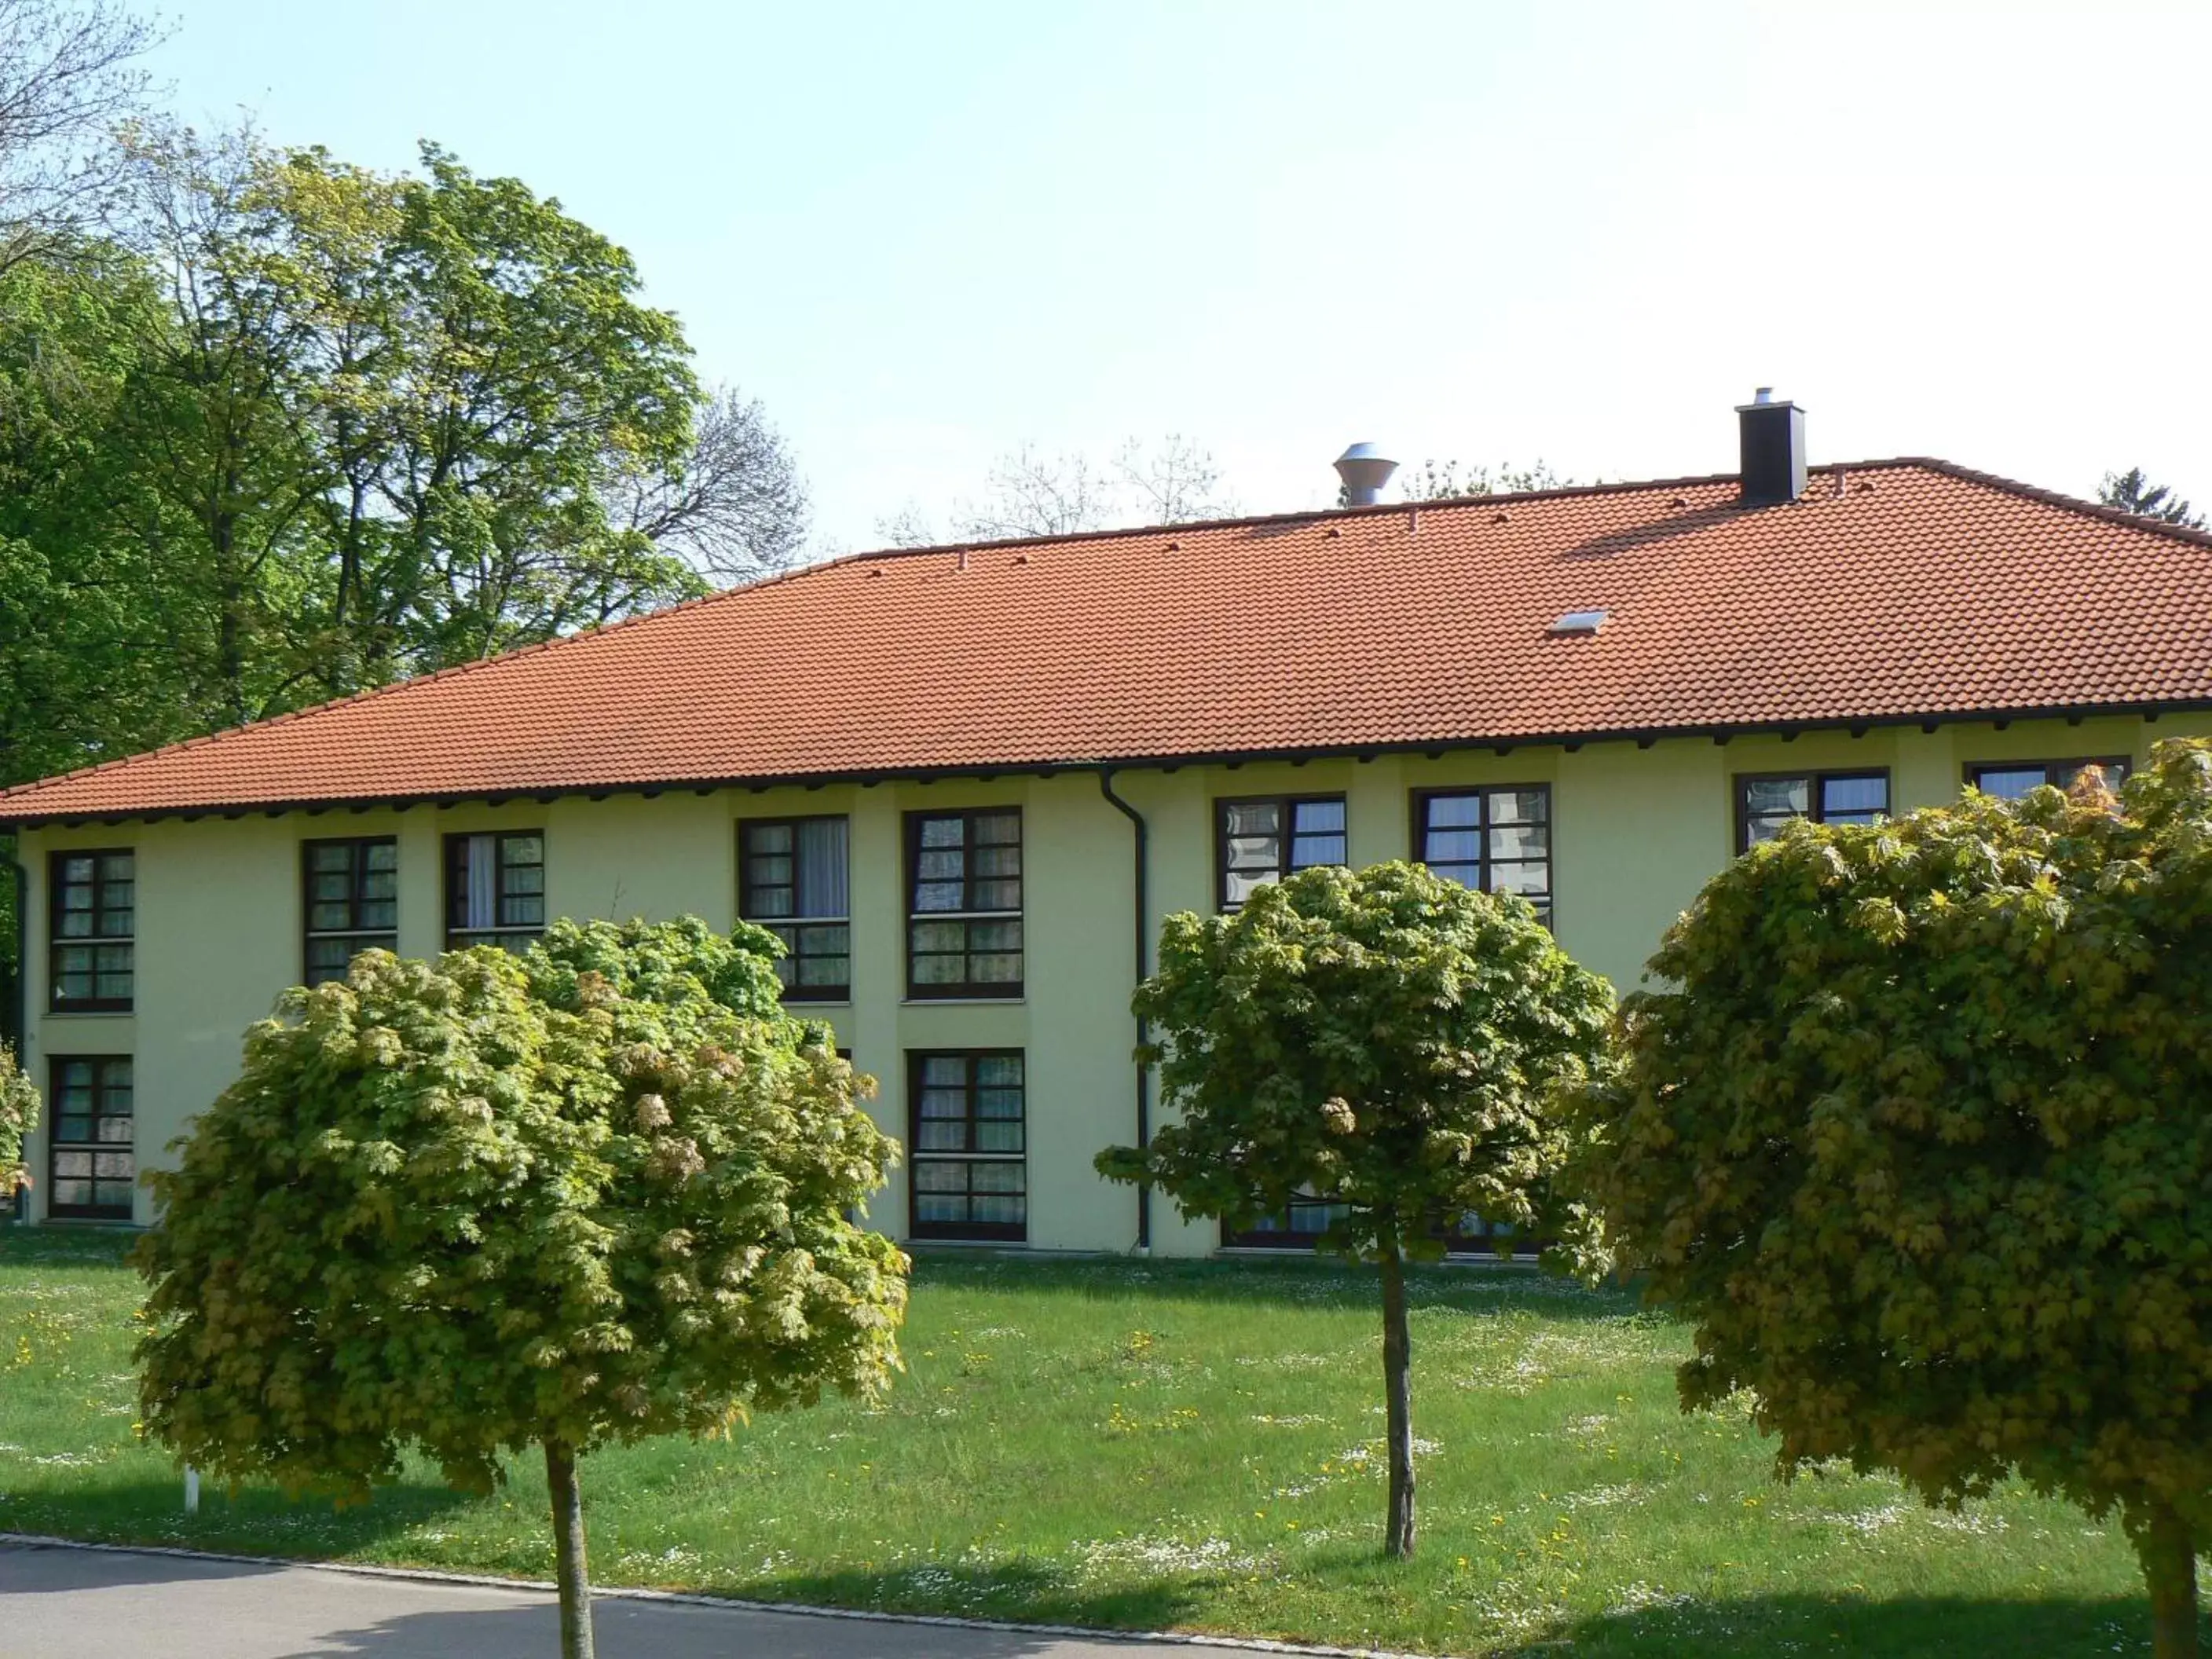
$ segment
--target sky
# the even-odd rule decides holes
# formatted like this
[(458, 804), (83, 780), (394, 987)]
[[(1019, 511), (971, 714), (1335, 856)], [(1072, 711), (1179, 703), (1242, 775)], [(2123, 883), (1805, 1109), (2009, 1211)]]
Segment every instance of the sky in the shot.
[(2212, 4), (1855, 3), (1326, 3), (1272, 0), (761, 4), (694, 0), (377, 0), (370, 5), (172, 0), (153, 69), (177, 113), (203, 125), (252, 118), (273, 143), (322, 143), (344, 160), (397, 170), (431, 138), (481, 173), (514, 174), (632, 251), (651, 300), (681, 316), (702, 376), (760, 398), (810, 481), (819, 552), (876, 546), (879, 523), (909, 505), (939, 519), (1019, 446), (1105, 457), (1126, 439), (1182, 434), (1212, 453), (1243, 511), (1295, 511), (1334, 500), (1334, 456), (1362, 440), (1404, 461), (1546, 462), (1575, 478), (1645, 478), (1735, 471), (1735, 406), (1765, 385), (1806, 407), (1813, 463), (1928, 453), (2078, 495), (2134, 464), (2212, 507), (2212, 126), (2202, 114)]

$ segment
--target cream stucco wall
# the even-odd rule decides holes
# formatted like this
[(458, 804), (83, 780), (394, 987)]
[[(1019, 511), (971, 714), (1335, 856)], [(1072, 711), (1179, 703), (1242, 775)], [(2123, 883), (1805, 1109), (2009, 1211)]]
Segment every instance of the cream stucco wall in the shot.
[[(1013, 1048), (1026, 1054), (1030, 1244), (1046, 1249), (1124, 1250), (1136, 1237), (1136, 1196), (1095, 1177), (1094, 1152), (1134, 1136), (1131, 825), (1102, 797), (1095, 775), (950, 781), (657, 794), (48, 828), (25, 832), (21, 856), (30, 878), (26, 1064), (43, 1085), (52, 1056), (133, 1054), (141, 1167), (167, 1162), (163, 1148), (234, 1076), (242, 1033), (301, 973), (300, 842), (330, 836), (395, 835), (400, 849), (400, 951), (426, 956), (441, 947), (442, 836), (491, 828), (544, 830), (549, 914), (586, 917), (700, 915), (720, 927), (736, 918), (736, 823), (748, 817), (849, 814), (854, 988), (849, 1003), (809, 1005), (881, 1085), (873, 1109), (887, 1131), (907, 1137), (907, 1054), (930, 1048)], [(1250, 795), (1345, 793), (1351, 861), (1364, 865), (1409, 854), (1411, 791), (1466, 784), (1547, 784), (1553, 791), (1554, 921), (1564, 945), (1623, 991), (1633, 988), (1661, 933), (1734, 850), (1734, 777), (1764, 771), (1887, 769), (1893, 811), (1952, 799), (1972, 763), (2145, 753), (2157, 738), (2212, 732), (2212, 720), (2126, 719), (1893, 728), (1867, 732), (1589, 744), (1122, 772), (1115, 785), (1150, 824), (1150, 938), (1168, 914), (1213, 907), (1216, 800)], [(904, 997), (902, 822), (910, 810), (1018, 805), (1024, 818), (1026, 994), (1004, 1002), (916, 1002)], [(58, 849), (127, 847), (137, 854), (137, 1006), (130, 1015), (46, 1013), (46, 858)], [(1153, 1214), (1156, 1249), (1200, 1255), (1215, 1244), (1213, 1227), (1183, 1224), (1163, 1201)], [(903, 1236), (908, 1204), (903, 1170), (874, 1206), (876, 1224)], [(44, 1136), (30, 1150), (43, 1214)]]

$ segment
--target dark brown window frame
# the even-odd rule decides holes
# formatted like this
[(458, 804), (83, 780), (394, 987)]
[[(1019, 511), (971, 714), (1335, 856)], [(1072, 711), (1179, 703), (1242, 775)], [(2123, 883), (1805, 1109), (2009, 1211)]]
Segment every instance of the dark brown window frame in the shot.
[[(914, 1238), (976, 1243), (1024, 1243), (1027, 1242), (1030, 1080), (1024, 1048), (912, 1048), (907, 1051), (908, 1205), (908, 1235)], [(1024, 1172), (1021, 1195), (1024, 1219), (1021, 1223), (925, 1222), (920, 1219), (920, 1170), (926, 1164), (1017, 1164)], [(975, 1112), (979, 1060), (1016, 1057), (1022, 1063), (1022, 1151), (1018, 1154), (978, 1152), (972, 1147), (974, 1126), (981, 1121)], [(968, 1098), (967, 1115), (961, 1121), (967, 1125), (971, 1146), (965, 1150), (921, 1149), (923, 1079), (927, 1061), (957, 1058), (966, 1066), (963, 1088)], [(971, 1201), (976, 1194), (971, 1184), (964, 1194)]]
[(1734, 809), (1735, 854), (1739, 856), (1750, 850), (1749, 833), (1751, 818), (1746, 786), (1755, 782), (1804, 780), (1809, 783), (1808, 811), (1798, 816), (1815, 823), (1827, 822), (1820, 788), (1825, 782), (1878, 779), (1883, 783), (1885, 805), (1880, 811), (1883, 816), (1894, 816), (1894, 789), (1891, 769), (1887, 767), (1844, 767), (1820, 769), (1788, 769), (1733, 774), (1731, 779)]
[[(135, 1063), (131, 1054), (55, 1054), (48, 1060), (47, 1217), (58, 1219), (128, 1220), (135, 1219), (137, 1128)], [(128, 1182), (134, 1198), (123, 1205), (64, 1205), (58, 1201), (60, 1180), (81, 1178), (58, 1175), (57, 1167), (61, 1156), (115, 1154), (119, 1151), (130, 1155), (132, 1169)], [(86, 1115), (93, 1126), (91, 1140), (63, 1141), (59, 1131), (64, 1115), (64, 1070), (71, 1065), (91, 1067), (91, 1109)], [(111, 1094), (106, 1068), (119, 1064), (131, 1068), (131, 1110), (126, 1114), (102, 1110)], [(128, 1116), (134, 1130), (130, 1142), (100, 1140), (98, 1126), (106, 1120)], [(82, 1179), (112, 1182), (118, 1178), (94, 1174)]]
[[(849, 1001), (851, 997), (852, 927), (850, 886), (851, 830), (848, 813), (775, 814), (738, 820), (736, 830), (739, 919), (767, 929), (784, 939), (787, 953), (777, 963), (784, 981), (784, 1001)], [(836, 821), (846, 824), (847, 913), (838, 917), (789, 915), (775, 917), (752, 915), (755, 884), (750, 873), (752, 854), (747, 841), (754, 830), (771, 827), (788, 827), (793, 832), (793, 890), (794, 904), (799, 886), (797, 866), (799, 824)], [(812, 953), (822, 957), (842, 954), (847, 963), (843, 981), (808, 985), (799, 982), (797, 976), (803, 952), (800, 930), (808, 927), (842, 926), (846, 931), (845, 951)]]
[[(343, 977), (345, 969), (319, 969), (311, 958), (317, 940), (338, 939), (363, 941), (348, 953), (349, 960), (362, 950), (381, 947), (396, 952), (398, 946), (398, 838), (394, 836), (303, 838), (300, 855), (301, 892), (302, 983), (310, 986)], [(317, 875), (332, 873), (314, 869), (316, 850), (334, 847), (348, 848), (353, 855), (349, 874), (351, 890), (345, 902), (352, 926), (336, 929), (314, 927), (315, 907), (328, 901), (319, 900), (314, 890)], [(389, 929), (359, 925), (363, 907), (373, 901), (364, 894), (365, 878), (371, 873), (364, 857), (368, 848), (388, 846), (393, 849), (394, 916)]]
[[(48, 866), (49, 936), (47, 1002), (49, 1012), (131, 1012), (135, 1006), (135, 947), (137, 878), (135, 847), (59, 849), (50, 854)], [(109, 907), (102, 902), (110, 881), (105, 872), (105, 860), (121, 857), (131, 859), (131, 930), (129, 933), (66, 936), (62, 933), (64, 889), (80, 884), (64, 881), (62, 872), (66, 861), (89, 859), (94, 862), (93, 902), (88, 913), (97, 920)], [(95, 984), (100, 973), (97, 963), (99, 951), (119, 946), (131, 951), (131, 993), (123, 997), (67, 998), (62, 994), (61, 952), (65, 949), (88, 948), (94, 951)]]
[(1216, 912), (1226, 915), (1231, 911), (1227, 890), (1231, 872), (1229, 861), (1229, 813), (1234, 807), (1267, 805), (1285, 809), (1285, 823), (1277, 834), (1281, 845), (1275, 879), (1280, 881), (1299, 869), (1328, 866), (1297, 866), (1291, 862), (1296, 841), (1295, 809), (1301, 805), (1334, 803), (1344, 809), (1345, 821), (1342, 835), (1346, 843), (1346, 861), (1348, 865), (1350, 833), (1348, 791), (1340, 790), (1286, 793), (1271, 793), (1214, 798), (1213, 814), (1215, 831)]
[[(1557, 846), (1552, 836), (1556, 825), (1553, 785), (1548, 782), (1502, 782), (1464, 785), (1425, 786), (1409, 791), (1410, 858), (1425, 867), (1426, 804), (1437, 798), (1485, 797), (1492, 793), (1540, 793), (1544, 798), (1547, 850), (1542, 860), (1547, 872), (1547, 888), (1542, 904), (1531, 903), (1547, 928), (1554, 926), (1557, 896)], [(1486, 799), (1483, 808), (1482, 852), (1480, 863), (1484, 885), (1480, 890), (1488, 891), (1492, 858), (1490, 850), (1488, 807)], [(1534, 863), (1534, 860), (1505, 860), (1498, 861), (1510, 864)]]
[[(905, 858), (902, 890), (905, 908), (906, 997), (914, 1000), (975, 1000), (1017, 1001), (1025, 994), (1026, 972), (1027, 826), (1025, 815), (1018, 804), (963, 808), (915, 809), (906, 811), (902, 826)], [(977, 848), (972, 828), (976, 818), (1010, 817), (1016, 820), (1020, 837), (1012, 844), (1021, 852), (1021, 871), (1012, 879), (1018, 884), (1020, 904), (1011, 909), (963, 908), (958, 911), (923, 911), (917, 908), (924, 824), (928, 821), (958, 817), (963, 820), (963, 901), (971, 898), (977, 881), (1006, 881), (1004, 877), (977, 877), (969, 860)], [(957, 952), (915, 951), (915, 929), (922, 925), (990, 923), (1012, 921), (1020, 930), (1020, 945), (1013, 951), (978, 951), (969, 945)], [(916, 956), (1018, 956), (1021, 959), (1021, 975), (1013, 981), (921, 981), (915, 975)]]
[[(443, 939), (446, 950), (460, 948), (454, 940), (465, 938), (474, 943), (495, 943), (506, 947), (510, 939), (518, 942), (514, 948), (525, 947), (542, 936), (548, 919), (544, 884), (546, 836), (543, 828), (518, 828), (450, 832), (444, 836), (442, 866)], [(504, 843), (512, 839), (535, 838), (539, 843), (540, 890), (537, 895), (540, 919), (535, 923), (500, 923), (486, 927), (471, 927), (455, 921), (456, 899), (465, 902), (465, 884), (456, 890), (456, 851), (477, 836), (488, 836), (495, 839), (495, 911), (503, 915), (506, 899), (512, 896), (504, 891), (504, 876), (509, 866)]]
[[(2131, 757), (2107, 755), (2047, 759), (1987, 760), (1966, 762), (1961, 768), (1962, 787), (1979, 788), (1979, 775), (1990, 772), (2040, 769), (2045, 772), (2046, 782), (2063, 789), (2068, 786), (2056, 781), (2051, 775), (2061, 769), (2080, 769), (2093, 765), (2106, 769), (2108, 787), (2133, 775), (2137, 765)], [(2113, 780), (2109, 775), (2114, 767), (2122, 769), (2122, 779)]]

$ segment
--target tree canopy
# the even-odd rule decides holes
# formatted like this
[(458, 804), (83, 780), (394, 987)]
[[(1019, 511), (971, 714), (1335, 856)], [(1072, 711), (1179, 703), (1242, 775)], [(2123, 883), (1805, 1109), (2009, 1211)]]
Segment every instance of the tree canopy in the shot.
[(2179, 496), (2170, 486), (2152, 483), (2142, 468), (2136, 467), (2124, 472), (2106, 473), (2098, 492), (2099, 501), (2106, 506), (2183, 528), (2205, 530), (2207, 521), (2189, 501)]
[(1956, 1504), (2014, 1472), (2100, 1516), (2118, 1507), (2148, 1575), (2161, 1656), (2196, 1652), (2193, 1559), (2212, 1534), (2212, 744), (2167, 742), (2116, 802), (2093, 776), (2069, 799), (2045, 787), (2016, 805), (1980, 796), (1875, 826), (1794, 824), (1715, 877), (1652, 960), (1663, 987), (1627, 1000), (1627, 1073), (1591, 1097), (1598, 1146), (1586, 1173), (1622, 1265), (1644, 1275), (1649, 1296), (1696, 1322), (1697, 1354), (1678, 1374), (1686, 1408), (1747, 1391), (1785, 1474), (1830, 1459), (1894, 1471), (1929, 1503)]
[(216, 1475), (362, 1498), (418, 1447), (460, 1488), (489, 1489), (510, 1456), (543, 1446), (555, 1500), (564, 1600), (582, 1617), (585, 1577), (574, 1458), (611, 1441), (726, 1432), (751, 1411), (812, 1402), (826, 1389), (872, 1393), (887, 1383), (905, 1300), (902, 1254), (853, 1222), (896, 1152), (855, 1102), (866, 1085), (833, 1050), (827, 1030), (779, 1013), (771, 937), (748, 927), (734, 943), (689, 921), (659, 926), (556, 923), (524, 962), (485, 946), (424, 963), (364, 952), (343, 981), (287, 994), (275, 1018), (248, 1032), (242, 1074), (191, 1127), (177, 1169), (149, 1176), (162, 1219), (137, 1248), (149, 1292), (138, 1358), (145, 1431), (183, 1461)]
[(19, 1067), (12, 1048), (0, 1042), (0, 1204), (10, 1201), (30, 1177), (22, 1162), (22, 1139), (36, 1127), (40, 1103), (38, 1091)]
[(1233, 915), (1170, 917), (1162, 932), (1158, 970), (1137, 992), (1134, 1010), (1157, 1036), (1146, 1057), (1158, 1063), (1164, 1100), (1176, 1113), (1145, 1148), (1109, 1148), (1097, 1164), (1111, 1178), (1155, 1182), (1188, 1215), (1221, 1218), (1232, 1231), (1316, 1199), (1336, 1206), (1320, 1246), (1380, 1267), (1391, 1480), (1387, 1544), (1393, 1554), (1411, 1554), (1415, 1539), (1404, 1262), (1443, 1255), (1444, 1237), (1472, 1217), (1570, 1247), (1590, 1237), (1590, 1218), (1552, 1184), (1570, 1146), (1553, 1097), (1605, 1072), (1612, 997), (1605, 982), (1572, 963), (1522, 899), (1476, 892), (1402, 861), (1364, 869), (1313, 868), (1260, 890)]

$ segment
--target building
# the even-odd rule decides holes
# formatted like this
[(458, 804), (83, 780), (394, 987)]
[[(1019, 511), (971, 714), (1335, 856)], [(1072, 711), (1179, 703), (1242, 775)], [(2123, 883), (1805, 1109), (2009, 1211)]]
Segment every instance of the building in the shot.
[(1762, 399), (1741, 410), (1741, 468), (1730, 475), (854, 556), (586, 635), (0, 794), (0, 822), (17, 829), (27, 922), (25, 1060), (50, 1103), (33, 1152), (37, 1216), (149, 1218), (132, 1178), (234, 1075), (241, 1033), (291, 983), (339, 972), (352, 951), (527, 939), (550, 915), (759, 918), (791, 941), (790, 988), (881, 1081), (880, 1118), (912, 1151), (874, 1219), (894, 1235), (1076, 1249), (1207, 1252), (1219, 1238), (1097, 1178), (1094, 1152), (1137, 1135), (1148, 1084), (1133, 1064), (1129, 990), (1164, 915), (1220, 907), (1300, 865), (1419, 856), (1468, 881), (1527, 894), (1577, 957), (1628, 988), (1666, 926), (1727, 858), (1793, 814), (1850, 821), (1954, 798), (1966, 784), (2014, 793), (2094, 763), (2124, 769), (2160, 736), (2212, 732), (2212, 540), (1929, 459), (1808, 467), (1802, 410)]

